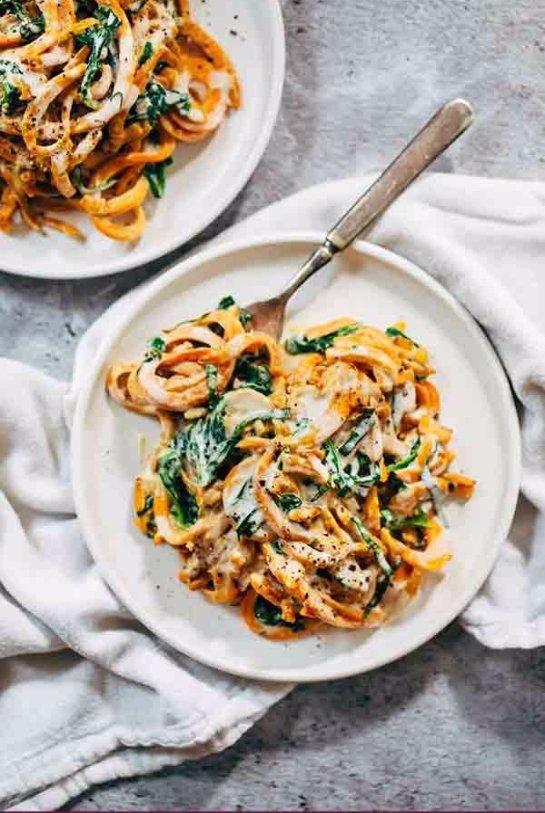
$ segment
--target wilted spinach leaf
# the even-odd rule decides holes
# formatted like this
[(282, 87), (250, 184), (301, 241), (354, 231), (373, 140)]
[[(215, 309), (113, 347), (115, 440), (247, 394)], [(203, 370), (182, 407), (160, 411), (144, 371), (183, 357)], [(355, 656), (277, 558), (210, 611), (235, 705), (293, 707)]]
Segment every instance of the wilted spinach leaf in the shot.
[(310, 339), (303, 335), (292, 336), (285, 341), (285, 348), (287, 352), (291, 354), (314, 353), (325, 353), (325, 350), (332, 346), (336, 338), (343, 336), (354, 334), (360, 328), (360, 324), (354, 323), (353, 325), (349, 325), (342, 327), (337, 330), (314, 339)]

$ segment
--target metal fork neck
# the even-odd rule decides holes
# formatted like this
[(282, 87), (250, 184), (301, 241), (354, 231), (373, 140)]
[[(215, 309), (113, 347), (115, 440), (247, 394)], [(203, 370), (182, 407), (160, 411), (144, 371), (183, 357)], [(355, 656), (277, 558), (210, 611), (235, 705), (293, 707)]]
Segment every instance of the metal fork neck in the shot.
[(288, 284), (281, 297), (286, 301), (315, 273), (327, 264), (339, 250), (327, 237), (322, 244), (312, 253)]
[(473, 111), (471, 105), (463, 99), (455, 99), (442, 106), (436, 113), (375, 182), (340, 219), (330, 231), (321, 246), (311, 255), (291, 281), (279, 298), (285, 303), (294, 292), (311, 276), (330, 261), (336, 252), (343, 250), (387, 208), (416, 177), (462, 133), (466, 130), (473, 120)]

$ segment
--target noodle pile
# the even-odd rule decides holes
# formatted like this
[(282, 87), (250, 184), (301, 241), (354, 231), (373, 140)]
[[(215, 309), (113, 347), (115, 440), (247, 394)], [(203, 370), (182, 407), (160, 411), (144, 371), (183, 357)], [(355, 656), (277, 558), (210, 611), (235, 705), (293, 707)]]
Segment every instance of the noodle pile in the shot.
[(423, 572), (438, 572), (452, 557), (442, 534), (446, 499), (469, 500), (476, 482), (449, 469), (456, 454), (449, 448), (452, 431), (439, 422), (440, 402), (426, 350), (407, 335), (401, 322), (383, 331), (344, 317), (288, 338), (283, 348), (268, 335), (251, 329), (251, 316), (227, 297), (216, 310), (151, 338), (142, 360), (112, 366), (106, 384), (111, 397), (128, 409), (158, 418), (163, 432), (134, 485), (134, 514), (137, 527), (157, 544), (167, 543), (178, 549), (182, 563), (179, 577), (191, 590), (201, 590), (213, 602), (239, 604), (249, 629), (271, 639), (292, 639), (326, 625), (348, 629), (379, 626), (418, 591)]
[(240, 106), (239, 82), (231, 61), (219, 44), (191, 18), (187, 0), (63, 0), (0, 0), (0, 229), (9, 232), (19, 217), (33, 231), (51, 227), (79, 239), (84, 236), (75, 226), (56, 216), (58, 211), (76, 209), (86, 212), (96, 229), (115, 240), (132, 241), (142, 235), (146, 222), (143, 204), (150, 190), (155, 197), (163, 196), (166, 172), (177, 142), (195, 142), (208, 136), (220, 125), (229, 109)]

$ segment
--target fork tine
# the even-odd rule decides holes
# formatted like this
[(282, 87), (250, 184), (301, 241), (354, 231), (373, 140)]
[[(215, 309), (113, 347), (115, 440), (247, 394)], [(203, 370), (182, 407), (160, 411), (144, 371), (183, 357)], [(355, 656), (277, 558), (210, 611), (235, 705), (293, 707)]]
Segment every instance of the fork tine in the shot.
[(244, 307), (252, 316), (252, 329), (264, 332), (278, 340), (281, 335), (284, 321), (286, 304), (286, 298), (282, 296), (278, 296), (269, 300), (256, 302)]

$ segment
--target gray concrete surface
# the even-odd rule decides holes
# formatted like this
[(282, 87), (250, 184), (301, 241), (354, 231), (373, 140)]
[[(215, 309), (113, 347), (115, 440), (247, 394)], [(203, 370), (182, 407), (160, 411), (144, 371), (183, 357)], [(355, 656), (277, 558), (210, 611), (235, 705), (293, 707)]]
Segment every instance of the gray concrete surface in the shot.
[(230, 750), (165, 773), (96, 790), (75, 803), (77, 809), (170, 810), (412, 810), (541, 809), (545, 808), (543, 733), (545, 721), (545, 651), (505, 652), (485, 650), (454, 625), (418, 652), (372, 674), (339, 682), (298, 688), (275, 708)]
[[(545, 652), (488, 652), (454, 626), (418, 652), (371, 675), (326, 685), (298, 688), (228, 752), (154, 776), (96, 789), (74, 803), (78, 809), (319, 809), (545, 809), (543, 729), (545, 721)], [(465, 95), (473, 101), (479, 114), (476, 126), (438, 165), (441, 170), (529, 178), (545, 178), (545, 0), (325, 0), (283, 0), (288, 44), (288, 76), (281, 115), (268, 151), (250, 183), (224, 215), (203, 236), (211, 236), (264, 205), (308, 184), (382, 166), (439, 102), (452, 95)], [(27, 361), (60, 378), (68, 378), (77, 339), (98, 314), (125, 291), (154, 272), (150, 269), (95, 281), (53, 284), (0, 275), (0, 353)]]

